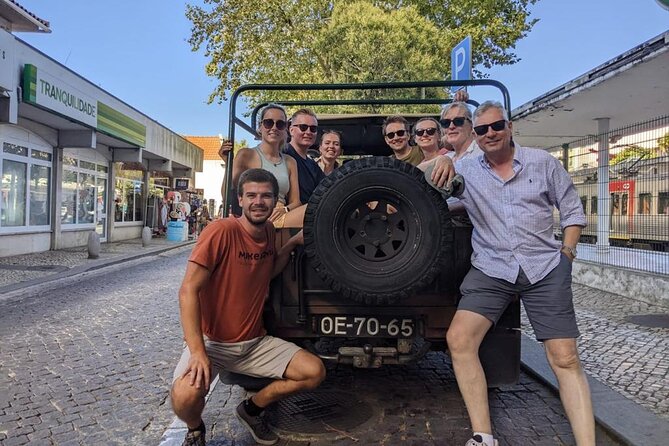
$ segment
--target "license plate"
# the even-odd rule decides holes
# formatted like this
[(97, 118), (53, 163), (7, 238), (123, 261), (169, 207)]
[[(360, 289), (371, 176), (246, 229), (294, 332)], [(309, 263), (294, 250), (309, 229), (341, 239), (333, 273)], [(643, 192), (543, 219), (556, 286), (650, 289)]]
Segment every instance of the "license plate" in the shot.
[(322, 335), (327, 336), (360, 337), (377, 337), (408, 338), (414, 336), (415, 326), (415, 320), (408, 318), (394, 318), (389, 316), (375, 317), (368, 317), (347, 315), (328, 315), (315, 317), (317, 332)]

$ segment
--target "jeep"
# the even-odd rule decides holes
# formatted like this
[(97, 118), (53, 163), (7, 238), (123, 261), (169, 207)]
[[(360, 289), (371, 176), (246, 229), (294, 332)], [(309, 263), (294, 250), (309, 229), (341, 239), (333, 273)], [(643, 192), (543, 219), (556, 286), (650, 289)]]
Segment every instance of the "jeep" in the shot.
[[(293, 251), (287, 268), (272, 282), (265, 312), (265, 326), (270, 334), (298, 343), (324, 359), (363, 368), (376, 368), (392, 364), (407, 364), (418, 360), (430, 350), (447, 351), (445, 335), (457, 307), (460, 285), (470, 266), (472, 226), (455, 222), (442, 195), (425, 181), (423, 172), (408, 164), (391, 158), (381, 132), (384, 115), (319, 115), (319, 128), (342, 131), (344, 151), (350, 159), (320, 183), (309, 200), (304, 219), (304, 248)], [(520, 352), (520, 306), (517, 299), (486, 336), (479, 352), (489, 386), (515, 383), (519, 376)], [(462, 86), (493, 86), (500, 90), (508, 110), (510, 102), (507, 90), (501, 83), (490, 80), (332, 85), (250, 85), (239, 88), (231, 97), (229, 139), (233, 141), (236, 124), (255, 134), (257, 112), (266, 104), (260, 104), (252, 110), (250, 126), (237, 113), (237, 101), (244, 92), (265, 90), (282, 91), (306, 90), (327, 92), (347, 89), (392, 91), (396, 89)], [(450, 99), (417, 99), (276, 101), (287, 107), (316, 105), (385, 104), (445, 104)], [(231, 177), (233, 159), (231, 154), (226, 166), (226, 208), (236, 202)], [(277, 229), (277, 245), (284, 243), (297, 229)], [(405, 115), (412, 124), (418, 116)]]

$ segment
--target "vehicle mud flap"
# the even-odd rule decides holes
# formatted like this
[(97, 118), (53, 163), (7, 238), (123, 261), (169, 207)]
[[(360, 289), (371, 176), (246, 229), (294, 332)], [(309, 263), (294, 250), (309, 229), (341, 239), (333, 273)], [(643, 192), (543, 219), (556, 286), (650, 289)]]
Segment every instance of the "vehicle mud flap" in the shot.
[(520, 318), (520, 302), (517, 298), (508, 307), (496, 326), (487, 333), (479, 349), (479, 355), (486, 377), (488, 387), (496, 387), (518, 383), (520, 373), (521, 345)]

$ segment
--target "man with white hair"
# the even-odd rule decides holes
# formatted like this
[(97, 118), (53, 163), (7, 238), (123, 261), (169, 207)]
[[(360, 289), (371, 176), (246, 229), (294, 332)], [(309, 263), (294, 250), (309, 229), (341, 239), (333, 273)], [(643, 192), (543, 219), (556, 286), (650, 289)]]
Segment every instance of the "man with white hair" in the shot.
[[(578, 446), (595, 446), (594, 418), (588, 383), (579, 359), (576, 340), (579, 335), (573, 307), (571, 284), (572, 262), (576, 256), (576, 246), (586, 221), (578, 195), (570, 177), (558, 160), (543, 150), (522, 147), (512, 141), (512, 125), (502, 104), (488, 101), (480, 105), (475, 112), (473, 128), (481, 154), (468, 155), (457, 164), (457, 171), (464, 177), (466, 186), (460, 198), (474, 226), (472, 237), (472, 267), (461, 285), (462, 298), (447, 334), (447, 340), (457, 381), (468, 411), (474, 434), (465, 446), (495, 446), (499, 443), (493, 436), (487, 393), (486, 379), (478, 355), (479, 347), (486, 333), (498, 320), (511, 301), (519, 294), (538, 340), (544, 343), (548, 361), (558, 380), (561, 399)], [(563, 238), (561, 243), (553, 237), (553, 208), (559, 209)]]

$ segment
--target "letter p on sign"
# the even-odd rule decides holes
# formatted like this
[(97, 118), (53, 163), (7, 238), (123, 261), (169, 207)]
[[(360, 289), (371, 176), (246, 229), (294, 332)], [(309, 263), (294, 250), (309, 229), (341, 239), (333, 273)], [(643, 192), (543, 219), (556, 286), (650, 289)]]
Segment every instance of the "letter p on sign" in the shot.
[[(451, 53), (451, 80), (467, 80), (471, 79), (472, 68), (471, 45), (471, 38), (469, 35), (454, 47)], [(455, 92), (463, 87), (451, 87), (451, 91)]]

